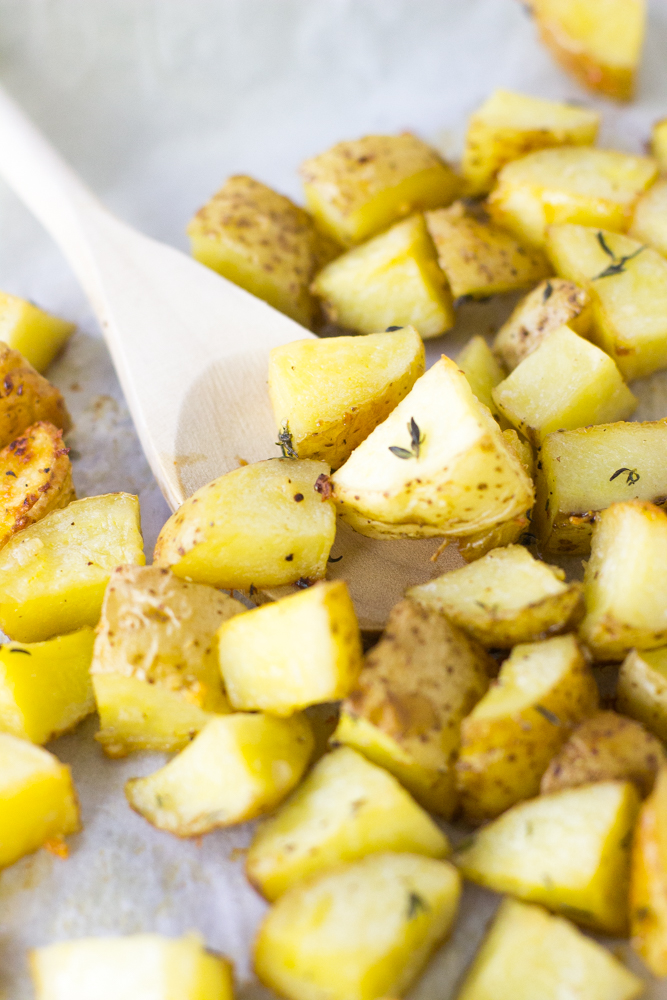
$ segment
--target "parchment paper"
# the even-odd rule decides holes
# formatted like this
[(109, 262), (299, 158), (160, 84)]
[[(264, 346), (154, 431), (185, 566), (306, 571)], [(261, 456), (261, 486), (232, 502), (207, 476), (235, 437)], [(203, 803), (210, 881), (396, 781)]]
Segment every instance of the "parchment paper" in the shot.
[[(537, 43), (532, 23), (516, 0), (0, 0), (0, 78), (94, 189), (120, 216), (149, 234), (185, 249), (184, 226), (191, 215), (232, 172), (247, 172), (298, 199), (297, 163), (345, 137), (410, 128), (437, 143), (446, 155), (458, 156), (467, 116), (497, 85), (551, 98), (583, 100), (604, 111), (603, 141), (624, 150), (641, 151), (653, 120), (667, 114), (667, 0), (653, 2), (638, 101), (626, 108), (589, 97), (559, 70)], [(83, 934), (114, 934), (150, 930), (175, 934), (197, 927), (211, 946), (234, 958), (243, 995), (264, 993), (249, 976), (249, 944), (265, 906), (244, 881), (240, 852), (252, 833), (247, 826), (206, 836), (201, 842), (182, 842), (156, 831), (127, 807), (122, 792), (125, 779), (152, 771), (165, 759), (159, 755), (134, 755), (120, 762), (106, 761), (92, 738), (98, 723), (93, 718), (49, 748), (72, 766), (82, 805), (84, 832), (70, 839), (71, 857), (64, 863), (41, 850), (0, 875), (0, 997), (23, 1000), (32, 996), (26, 965), (27, 948)], [(79, 331), (50, 374), (65, 394), (76, 425), (70, 437), (78, 496), (123, 489), (140, 494), (147, 553), (169, 512), (145, 464), (98, 329), (71, 273), (44, 233), (8, 191), (0, 185), (0, 286), (78, 322)], [(420, 1000), (452, 999), (497, 901), (491, 894), (468, 886), (453, 939), (436, 956), (411, 996)], [(428, 347), (431, 360), (444, 350), (453, 355), (471, 332), (488, 333), (509, 305), (500, 301), (465, 309), (455, 332)], [(659, 374), (641, 383), (640, 419), (667, 416), (667, 375)], [(665, 986), (652, 985), (645, 996), (667, 998)]]

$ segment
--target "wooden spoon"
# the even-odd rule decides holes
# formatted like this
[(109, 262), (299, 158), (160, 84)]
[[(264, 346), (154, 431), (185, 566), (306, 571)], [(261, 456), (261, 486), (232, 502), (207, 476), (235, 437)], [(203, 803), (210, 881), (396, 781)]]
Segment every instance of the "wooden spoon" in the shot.
[[(72, 171), (5, 92), (0, 89), (0, 173), (50, 233), (71, 264), (99, 320), (145, 455), (166, 499), (173, 511), (200, 486), (239, 466), (239, 459), (252, 462), (277, 455), (276, 430), (267, 391), (268, 355), (275, 345), (315, 336), (278, 311), (177, 250), (141, 234), (109, 213)], [(333, 553), (344, 558), (331, 566), (330, 576), (347, 579), (363, 629), (378, 629), (385, 623), (388, 611), (410, 585), (424, 582), (447, 568), (441, 564), (437, 571), (429, 559), (438, 546), (438, 540), (378, 541), (365, 538), (340, 523)], [(460, 565), (460, 558), (453, 550), (448, 565)]]

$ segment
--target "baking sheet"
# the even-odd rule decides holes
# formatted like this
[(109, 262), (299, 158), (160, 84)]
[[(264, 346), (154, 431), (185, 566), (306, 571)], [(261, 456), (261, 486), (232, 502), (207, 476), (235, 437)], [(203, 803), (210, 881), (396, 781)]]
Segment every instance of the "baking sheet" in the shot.
[[(628, 109), (588, 97), (561, 72), (537, 44), (532, 23), (516, 0), (0, 0), (0, 78), (110, 208), (143, 231), (186, 250), (184, 227), (190, 216), (232, 172), (248, 172), (298, 199), (296, 165), (344, 137), (410, 128), (437, 143), (446, 155), (458, 156), (467, 116), (497, 85), (557, 99), (584, 100), (604, 111), (603, 141), (622, 149), (640, 152), (654, 120), (667, 114), (667, 1), (653, 2), (639, 100)], [(250, 978), (249, 945), (265, 906), (244, 881), (242, 851), (252, 836), (248, 825), (185, 843), (155, 830), (128, 809), (122, 792), (125, 779), (152, 771), (166, 759), (161, 755), (134, 755), (122, 761), (106, 761), (93, 739), (95, 719), (49, 747), (72, 766), (82, 805), (84, 832), (70, 839), (71, 857), (64, 863), (42, 850), (0, 874), (0, 998), (27, 1000), (32, 996), (26, 965), (28, 947), (85, 934), (114, 934), (150, 930), (173, 934), (197, 927), (212, 947), (234, 958), (244, 997), (265, 994)], [(78, 322), (79, 332), (49, 374), (64, 392), (76, 425), (70, 436), (78, 496), (121, 490), (139, 493), (147, 553), (169, 512), (144, 461), (99, 331), (74, 279), (55, 247), (12, 195), (0, 184), (0, 286)], [(492, 894), (468, 886), (453, 938), (436, 956), (411, 995), (420, 1000), (451, 1000), (496, 903)], [(455, 353), (471, 332), (489, 333), (509, 304), (498, 299), (486, 305), (464, 307), (456, 331), (429, 346), (431, 361), (441, 352)], [(638, 384), (642, 420), (667, 416), (667, 374), (660, 373)], [(645, 996), (667, 999), (665, 986), (652, 985)]]

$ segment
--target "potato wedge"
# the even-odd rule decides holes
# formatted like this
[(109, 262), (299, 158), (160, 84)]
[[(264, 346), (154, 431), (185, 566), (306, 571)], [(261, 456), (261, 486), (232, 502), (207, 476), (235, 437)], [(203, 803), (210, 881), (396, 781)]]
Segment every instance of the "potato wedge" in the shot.
[(461, 882), (455, 868), (447, 862), (411, 854), (379, 853), (322, 875), (287, 891), (266, 915), (255, 941), (255, 970), (261, 982), (289, 1000), (375, 1000), (382, 997), (398, 997), (411, 985), (434, 949), (449, 932), (457, 912)]
[(480, 830), (455, 855), (456, 864), (467, 879), (499, 892), (506, 892), (525, 901), (537, 902), (585, 926), (610, 934), (624, 935), (628, 927), (628, 895), (631, 839), (640, 802), (635, 786), (631, 782), (607, 781), (565, 790), (520, 803)]
[(413, 326), (424, 339), (438, 336), (455, 325), (451, 297), (446, 280), (437, 263), (436, 254), (422, 215), (416, 214), (402, 221), (331, 262), (317, 276), (312, 285), (313, 293), (321, 299), (324, 312), (329, 321), (338, 326), (366, 334), (393, 326)]
[(314, 747), (310, 725), (302, 714), (283, 719), (259, 713), (233, 713), (212, 718), (187, 747), (162, 768), (146, 777), (132, 779), (126, 783), (125, 790), (130, 806), (156, 827), (181, 837), (199, 836), (219, 827), (224, 827), (247, 821), (272, 810), (299, 782), (309, 762)]
[(74, 501), (62, 510), (54, 510), (41, 520), (27, 527), (10, 539), (0, 553), (0, 626), (7, 635), (20, 642), (38, 642), (58, 634), (97, 624), (107, 583), (114, 568), (121, 563), (143, 565), (145, 560), (141, 535), (138, 498), (128, 494), (116, 493)]
[(523, 546), (510, 545), (492, 550), (473, 564), (447, 573), (425, 584), (411, 588), (406, 595), (423, 605), (442, 612), (453, 622), (487, 647), (509, 649), (518, 643), (532, 642), (571, 629), (583, 612), (583, 586), (578, 583), (564, 584), (564, 572), (556, 567), (549, 566), (535, 559)]
[(650, 245), (661, 254), (667, 257), (667, 180), (663, 179), (658, 181), (641, 196), (636, 205), (632, 223), (628, 235), (642, 244)]
[(52, 315), (39, 308), (31, 302), (4, 292), (0, 292), (0, 340), (19, 353), (40, 373), (45, 371), (75, 330), (75, 325)]
[(658, 163), (661, 174), (667, 174), (667, 118), (655, 122), (652, 129), (650, 145), (652, 154)]
[(510, 317), (497, 333), (493, 343), (493, 349), (497, 357), (509, 372), (513, 371), (521, 361), (535, 350), (551, 332), (565, 325), (581, 336), (586, 336), (592, 321), (592, 313), (589, 307), (590, 299), (587, 292), (573, 283), (560, 278), (551, 278), (542, 282), (519, 302)]
[(632, 1000), (643, 992), (644, 983), (606, 949), (580, 932), (563, 918), (549, 914), (541, 907), (508, 898), (502, 902), (491, 927), (466, 977), (457, 1000), (534, 1000), (537, 994), (541, 1000), (563, 1000), (567, 997), (580, 997), (589, 1000)]
[(456, 358), (456, 362), (459, 368), (465, 375), (475, 396), (497, 416), (498, 412), (492, 397), (491, 392), (506, 376), (503, 370), (482, 336), (476, 335), (470, 339), (465, 347)]
[(429, 810), (449, 818), (456, 805), (453, 764), (458, 750), (460, 722), (487, 689), (492, 662), (480, 647), (439, 613), (406, 599), (392, 609), (383, 638), (366, 656), (357, 687), (342, 706), (340, 721), (332, 740), (352, 747), (389, 771)]
[(653, 792), (642, 806), (635, 831), (632, 853), (630, 888), (630, 928), (632, 945), (654, 975), (661, 977), (667, 975), (667, 770), (663, 765)]
[(0, 340), (0, 384), (2, 388), (0, 399), (0, 449), (19, 437), (30, 426), (40, 421), (48, 422), (64, 432), (68, 431), (71, 425), (71, 420), (61, 393), (36, 371), (28, 361), (18, 352)]
[(335, 536), (335, 514), (333, 504), (319, 488), (330, 469), (325, 463), (284, 458), (275, 459), (244, 466), (218, 478), (189, 497), (163, 527), (158, 537), (154, 554), (154, 564), (170, 568), (180, 577), (226, 589), (253, 590), (290, 584), (301, 578), (313, 580), (325, 576), (329, 553)]
[(665, 742), (667, 738), (667, 646), (650, 650), (631, 650), (623, 662), (619, 673), (616, 697), (618, 710), (624, 714), (641, 722), (652, 733)]
[(357, 140), (341, 142), (325, 152), (304, 162), (301, 167), (306, 202), (319, 227), (343, 245), (350, 246), (361, 243), (386, 228), (399, 219), (415, 211), (449, 204), (459, 191), (459, 180), (435, 150), (413, 135), (406, 133), (396, 136), (370, 135)]
[(269, 392), (280, 436), (290, 434), (292, 446), (299, 457), (325, 462), (333, 469), (338, 468), (369, 433), (388, 416), (425, 370), (425, 357), (422, 339), (413, 327), (358, 337), (336, 337), (295, 341), (272, 349), (269, 362)]

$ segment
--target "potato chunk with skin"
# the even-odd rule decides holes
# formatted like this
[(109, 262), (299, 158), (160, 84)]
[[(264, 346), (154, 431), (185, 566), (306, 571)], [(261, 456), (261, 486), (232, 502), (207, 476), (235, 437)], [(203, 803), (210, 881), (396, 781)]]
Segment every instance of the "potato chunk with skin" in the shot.
[(518, 238), (539, 246), (544, 245), (548, 225), (574, 223), (622, 232), (629, 226), (637, 199), (656, 180), (657, 166), (652, 158), (631, 156), (620, 152), (584, 147), (565, 146), (532, 153), (503, 167), (498, 176), (498, 183), (489, 197), (488, 206), (491, 217), (497, 224), (515, 234)]
[(641, 722), (653, 733), (663, 741), (667, 741), (667, 646), (651, 650), (631, 650), (623, 662), (619, 673), (617, 691), (617, 706), (619, 711)]
[(517, 802), (537, 794), (540, 787), (540, 780), (550, 761), (568, 738), (574, 727), (598, 708), (599, 694), (593, 675), (572, 634), (530, 644), (518, 644), (502, 665), (498, 680), (461, 723), (461, 747), (456, 765), (457, 785), (465, 818), (472, 824), (496, 816)]
[(425, 355), (422, 340), (414, 327), (359, 337), (337, 337), (298, 341), (272, 348), (269, 363), (269, 392), (279, 432), (287, 431), (291, 436), (292, 445), (299, 457), (326, 462), (333, 470), (342, 465), (352, 451), (391, 411), (409, 391), (425, 369)]
[(541, 907), (506, 898), (503, 902), (487, 935), (466, 977), (457, 1000), (536, 1000), (563, 1000), (576, 997), (588, 1000), (633, 1000), (643, 992), (644, 983), (606, 949), (580, 932), (566, 920), (549, 914)]
[(581, 336), (586, 336), (592, 319), (588, 293), (573, 283), (560, 278), (551, 278), (541, 283), (519, 302), (510, 317), (497, 333), (493, 345), (494, 353), (511, 373), (523, 359), (536, 350), (550, 333), (566, 325)]
[(335, 498), (343, 519), (363, 534), (382, 537), (384, 525), (392, 533), (403, 537), (464, 536), (498, 524), (524, 513), (533, 505), (532, 482), (487, 408), (475, 397), (466, 378), (454, 362), (444, 356), (414, 384), (413, 389), (382, 424), (377, 427), (332, 477)]
[(62, 510), (56, 510), (11, 538), (0, 553), (0, 626), (7, 635), (20, 642), (36, 642), (89, 625), (97, 625), (107, 583), (114, 568), (123, 563), (142, 565), (145, 560), (141, 535), (138, 498), (125, 493), (115, 493), (75, 501)]
[(45, 371), (75, 330), (75, 325), (49, 314), (28, 301), (8, 293), (0, 292), (0, 340), (22, 355), (39, 373)]
[(240, 712), (212, 718), (188, 746), (162, 768), (146, 777), (132, 779), (126, 783), (125, 790), (130, 806), (156, 827), (182, 837), (200, 836), (218, 827), (224, 827), (247, 821), (272, 810), (299, 782), (310, 760), (313, 749), (313, 735), (307, 720), (303, 714), (281, 719), (265, 714)]
[(349, 251), (326, 266), (313, 281), (312, 290), (322, 301), (323, 310), (329, 321), (341, 327), (367, 334), (392, 326), (413, 326), (424, 339), (438, 336), (455, 325), (451, 297), (446, 280), (437, 263), (435, 251), (422, 216), (415, 214), (365, 243)]
[(590, 424), (603, 423), (630, 417), (638, 402), (623, 380), (613, 360), (600, 349), (577, 335), (566, 325), (549, 335), (491, 394), (500, 412), (536, 446), (551, 432), (562, 429), (567, 430)]
[(663, 766), (658, 777), (653, 792), (642, 806), (635, 830), (631, 861), (630, 904), (631, 944), (653, 974), (661, 977), (667, 975), (667, 769)]
[(297, 883), (317, 873), (380, 851), (421, 854), (437, 858), (444, 858), (451, 852), (447, 837), (392, 776), (351, 749), (342, 747), (324, 756), (302, 784), (274, 815), (263, 822), (254, 837), (246, 861), (246, 875), (268, 900), (274, 900)]
[(487, 689), (492, 662), (480, 647), (439, 613), (406, 599), (393, 608), (383, 638), (366, 656), (357, 687), (343, 704), (339, 724), (332, 740), (352, 747), (392, 773), (428, 810), (449, 818), (456, 805), (453, 767), (460, 741), (460, 722)]
[(99, 623), (91, 672), (101, 729), (96, 738), (109, 756), (117, 757), (142, 749), (168, 751), (181, 750), (211, 718), (211, 713), (230, 711), (224, 694), (218, 665), (216, 632), (222, 622), (246, 609), (241, 603), (213, 588), (182, 580), (167, 569), (155, 567), (121, 566), (114, 571), (107, 587)]
[(406, 133), (396, 136), (369, 135), (358, 140), (340, 142), (325, 152), (304, 162), (301, 171), (307, 204), (320, 228), (344, 245), (350, 246), (363, 242), (401, 218), (415, 211), (449, 204), (458, 193), (459, 181), (455, 174), (433, 149), (412, 134)]
[(565, 584), (563, 571), (536, 560), (523, 546), (510, 545), (492, 550), (473, 564), (449, 572), (428, 583), (409, 589), (408, 596), (425, 606), (440, 611), (484, 645), (495, 648), (510, 648), (518, 643), (532, 642), (569, 629), (583, 611), (582, 586), (577, 583)]
[(667, 117), (655, 123), (652, 130), (650, 146), (652, 154), (658, 163), (661, 174), (667, 174)]
[(169, 566), (180, 577), (226, 589), (243, 589), (282, 586), (302, 578), (319, 579), (325, 575), (329, 553), (335, 537), (335, 514), (333, 504), (318, 489), (318, 482), (329, 473), (329, 467), (320, 461), (275, 459), (244, 466), (214, 480), (188, 498), (162, 528), (155, 547), (154, 562), (161, 567)]
[(30, 954), (30, 964), (37, 1000), (137, 1000), (233, 1000), (232, 965), (226, 959), (206, 952), (203, 940), (197, 933), (191, 932), (178, 939), (171, 939), (155, 934), (137, 934), (121, 938), (86, 938), (59, 942), (35, 949)]
[(70, 429), (71, 420), (63, 398), (59, 390), (40, 375), (24, 357), (17, 351), (0, 341), (0, 384), (2, 391), (0, 398), (0, 449), (14, 440), (26, 429), (39, 421), (49, 422), (66, 433)]
[(372, 1000), (401, 996), (418, 975), (433, 950), (448, 933), (454, 921), (460, 894), (460, 880), (455, 868), (447, 862), (411, 854), (379, 853), (322, 875), (291, 889), (273, 906), (260, 927), (255, 944), (255, 970), (261, 982), (289, 1000)]
[(520, 803), (480, 830), (457, 853), (455, 860), (463, 875), (473, 882), (527, 901), (537, 902), (585, 926), (614, 935), (627, 934), (630, 851), (633, 827), (641, 804), (635, 787), (631, 782), (608, 781), (565, 790)]
[(497, 410), (491, 394), (493, 388), (501, 382), (506, 376), (483, 337), (478, 334), (469, 340), (466, 346), (459, 354), (456, 359), (457, 365), (466, 377), (475, 396), (496, 415)]
[(469, 119), (463, 156), (462, 168), (467, 193), (471, 195), (486, 194), (492, 187), (498, 172), (504, 165), (535, 150), (563, 145), (592, 145), (595, 141), (599, 124), (599, 115), (590, 109), (552, 101), (505, 90), (495, 90)]
[(640, 198), (636, 206), (632, 223), (628, 235), (643, 244), (651, 246), (661, 254), (667, 257), (667, 180), (659, 180)]
[(0, 844), (0, 868), (7, 867), (26, 854), (32, 853), (48, 842), (63, 843), (64, 837), (79, 830), (79, 808), (69, 768), (44, 749), (7, 733), (0, 733), (0, 822), (2, 830), (2, 840)]

